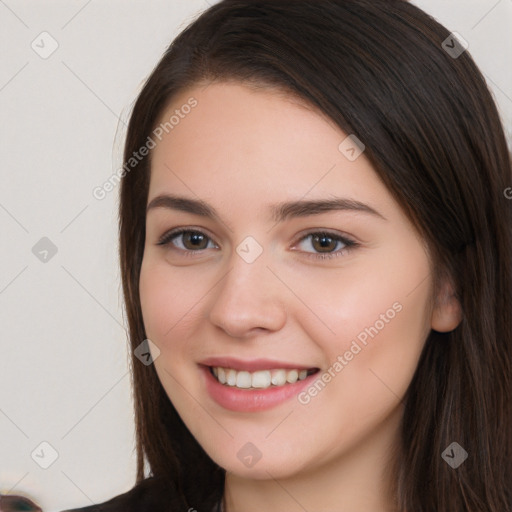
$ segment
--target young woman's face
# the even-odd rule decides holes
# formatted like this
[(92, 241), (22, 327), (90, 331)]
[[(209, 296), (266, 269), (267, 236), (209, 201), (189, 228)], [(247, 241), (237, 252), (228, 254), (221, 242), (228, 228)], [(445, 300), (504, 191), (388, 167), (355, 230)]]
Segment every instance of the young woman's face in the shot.
[(147, 336), (160, 351), (154, 362), (160, 381), (185, 424), (215, 462), (241, 477), (282, 478), (347, 459), (370, 449), (392, 447), (402, 412), (402, 399), (414, 373), (423, 345), (432, 326), (430, 262), (423, 242), (357, 146), (331, 122), (314, 111), (268, 89), (257, 91), (236, 83), (219, 83), (189, 89), (178, 96), (162, 117), (163, 123), (174, 117), (153, 150), (148, 204), (146, 240), (140, 279), (140, 297)]

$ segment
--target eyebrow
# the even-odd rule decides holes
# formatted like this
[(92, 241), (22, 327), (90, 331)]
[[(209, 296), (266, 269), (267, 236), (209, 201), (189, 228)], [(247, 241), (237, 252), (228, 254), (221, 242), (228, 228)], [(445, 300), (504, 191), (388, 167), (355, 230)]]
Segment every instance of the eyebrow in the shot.
[[(318, 200), (305, 200), (289, 201), (276, 204), (270, 205), (271, 219), (275, 222), (282, 222), (290, 218), (301, 217), (320, 214), (333, 211), (353, 211), (365, 213), (387, 220), (382, 214), (370, 206), (359, 201), (347, 198), (333, 197), (333, 198)], [(220, 220), (220, 216), (214, 208), (203, 201), (174, 195), (162, 194), (151, 200), (147, 206), (146, 213), (153, 209), (160, 208), (166, 208), (185, 212), (213, 219)]]

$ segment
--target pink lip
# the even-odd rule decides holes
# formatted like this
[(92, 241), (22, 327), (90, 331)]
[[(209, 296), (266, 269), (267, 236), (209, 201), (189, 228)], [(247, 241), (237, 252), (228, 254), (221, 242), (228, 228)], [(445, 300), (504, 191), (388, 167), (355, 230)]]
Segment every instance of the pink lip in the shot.
[(254, 359), (247, 361), (229, 357), (211, 357), (201, 361), (200, 365), (215, 367), (230, 368), (239, 371), (245, 370), (251, 372), (262, 370), (279, 369), (306, 369), (306, 370), (314, 368), (314, 367), (298, 364), (266, 359)]
[[(310, 384), (313, 379), (317, 378), (317, 373), (310, 375), (303, 380), (292, 384), (287, 384), (283, 386), (272, 386), (266, 389), (240, 389), (222, 384), (212, 375), (209, 366), (200, 366), (205, 382), (206, 389), (211, 398), (219, 405), (224, 408), (232, 411), (241, 412), (257, 412), (273, 408), (297, 395), (301, 390)], [(275, 366), (275, 368), (283, 368), (283, 366)], [(233, 366), (226, 365), (228, 368)], [(269, 369), (269, 366), (264, 367)]]

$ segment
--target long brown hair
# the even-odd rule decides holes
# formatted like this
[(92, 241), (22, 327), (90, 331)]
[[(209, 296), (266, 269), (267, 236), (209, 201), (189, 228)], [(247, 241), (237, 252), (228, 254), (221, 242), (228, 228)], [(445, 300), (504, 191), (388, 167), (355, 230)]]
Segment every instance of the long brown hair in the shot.
[[(499, 116), (486, 82), (467, 51), (455, 57), (442, 42), (455, 46), (448, 30), (414, 5), (402, 0), (224, 0), (205, 11), (174, 40), (146, 82), (135, 103), (127, 131), (124, 164), (146, 143), (163, 111), (175, 95), (191, 85), (216, 80), (232, 80), (269, 87), (300, 96), (332, 119), (345, 133), (354, 134), (366, 145), (365, 155), (427, 243), (431, 254), (436, 288), (442, 275), (450, 276), (464, 315), (459, 326), (449, 334), (431, 331), (405, 398), (400, 450), (393, 467), (397, 510), (411, 512), (508, 512), (512, 510), (512, 231), (512, 203), (503, 192), (512, 185), (511, 161)], [(186, 428), (160, 384), (153, 365), (146, 366), (133, 356), (131, 361), (136, 425), (137, 483), (149, 475), (166, 482), (175, 505), (209, 511), (222, 494), (225, 474), (208, 456)], [(139, 278), (145, 239), (145, 212), (150, 174), (150, 157), (143, 159), (123, 177), (120, 192), (119, 224), (121, 273), (132, 352), (146, 338), (139, 299)], [(465, 462), (454, 470), (440, 455), (454, 441), (470, 454)]]

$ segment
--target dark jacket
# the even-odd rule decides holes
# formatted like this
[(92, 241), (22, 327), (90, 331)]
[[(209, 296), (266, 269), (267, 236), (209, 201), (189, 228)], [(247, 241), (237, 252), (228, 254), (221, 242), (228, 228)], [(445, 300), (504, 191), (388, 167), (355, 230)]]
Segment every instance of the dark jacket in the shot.
[[(188, 510), (183, 508), (183, 502), (177, 497), (176, 492), (169, 483), (163, 483), (151, 477), (135, 485), (132, 489), (105, 502), (74, 509), (67, 509), (61, 512), (177, 512), (220, 512), (219, 504), (214, 505), (213, 510), (203, 511), (191, 506)], [(19, 496), (0, 496), (0, 512), (17, 512), (25, 511), (42, 512), (39, 506), (26, 498)]]
[(117, 496), (105, 502), (74, 509), (69, 509), (61, 512), (171, 512), (170, 503), (165, 491), (154, 479), (148, 478), (139, 483), (127, 492)]
[(176, 490), (172, 488), (172, 484), (158, 480), (157, 481), (153, 476), (142, 481), (129, 491), (123, 494), (117, 496), (103, 503), (97, 504), (75, 509), (66, 510), (61, 512), (178, 512), (221, 512), (220, 503), (215, 504), (212, 509), (205, 511), (194, 508), (193, 504), (188, 509), (184, 508), (183, 502), (177, 496)]

